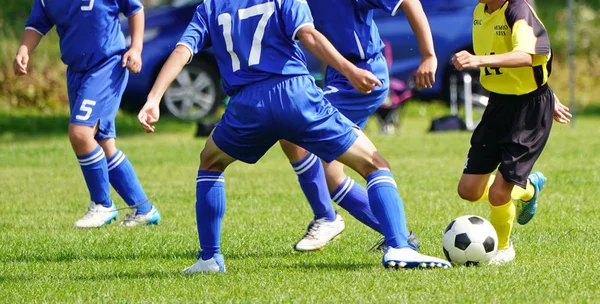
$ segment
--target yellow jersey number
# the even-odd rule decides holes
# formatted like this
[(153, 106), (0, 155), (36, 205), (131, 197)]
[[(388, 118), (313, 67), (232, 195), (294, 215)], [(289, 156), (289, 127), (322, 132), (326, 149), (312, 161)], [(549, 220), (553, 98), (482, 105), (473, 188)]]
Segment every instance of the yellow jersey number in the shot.
[[(501, 75), (502, 73), (499, 67), (492, 68), (488, 67), (486, 67), (484, 68), (485, 74), (485, 76), (490, 76), (494, 74), (489, 70), (493, 70), (495, 73), (495, 75)], [(492, 52), (488, 55), (495, 55), (495, 52)]]

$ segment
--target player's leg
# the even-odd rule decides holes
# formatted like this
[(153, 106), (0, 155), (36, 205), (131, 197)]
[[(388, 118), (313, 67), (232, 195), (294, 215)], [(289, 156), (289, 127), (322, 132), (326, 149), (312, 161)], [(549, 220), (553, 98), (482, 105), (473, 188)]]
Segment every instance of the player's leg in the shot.
[(157, 208), (151, 203), (142, 186), (131, 163), (125, 154), (116, 147), (115, 138), (105, 138), (98, 141), (102, 147), (107, 157), (109, 180), (112, 186), (123, 199), (129, 207), (133, 209), (131, 213), (126, 215), (124, 219), (121, 223), (122, 226), (129, 227), (143, 225), (159, 224), (161, 220), (161, 216)]
[(196, 179), (196, 218), (199, 241), (201, 250), (198, 254), (198, 259), (195, 264), (183, 270), (184, 273), (190, 274), (198, 272), (225, 272), (224, 258), (220, 251), (220, 240), (222, 219), (225, 213), (226, 204), (224, 171), (228, 165), (236, 160), (229, 156), (218, 148), (215, 144), (213, 138), (213, 134), (208, 138), (203, 150), (200, 155), (200, 165)]
[(290, 130), (302, 130), (291, 135), (284, 133), (286, 139), (314, 153), (326, 162), (330, 162), (336, 159), (349, 166), (363, 176), (367, 181), (367, 189), (371, 209), (379, 222), (387, 243), (388, 247), (383, 260), (384, 265), (408, 267), (429, 266), (450, 267), (449, 263), (443, 260), (422, 255), (411, 249), (408, 243), (408, 231), (406, 227), (403, 204), (397, 190), (393, 175), (389, 170), (389, 164), (379, 154), (374, 146), (364, 134), (358, 130), (354, 124), (336, 110), (322, 95), (318, 90), (313, 91), (308, 89), (315, 86), (313, 80), (307, 77), (296, 77), (296, 86), (303, 89), (297, 91), (297, 95), (289, 95), (290, 99), (294, 101), (291, 115), (294, 119), (290, 125), (286, 126)]
[[(385, 57), (380, 54), (371, 60), (358, 63), (357, 66), (373, 72), (382, 82), (382, 86), (378, 87), (371, 93), (366, 95), (356, 91), (344, 76), (339, 74), (339, 72), (331, 68), (327, 68), (324, 94), (332, 105), (351, 121), (357, 125), (360, 129), (364, 129), (369, 117), (381, 106), (388, 94), (389, 88), (389, 74)], [(379, 223), (370, 208), (367, 191), (364, 187), (345, 174), (341, 163), (335, 161), (324, 165), (326, 177), (332, 200), (342, 208), (346, 210), (354, 217), (364, 224), (380, 233)]]
[(189, 274), (200, 272), (225, 272), (224, 258), (220, 251), (221, 222), (225, 212), (226, 203), (224, 170), (233, 162), (237, 160), (252, 164), (258, 161), (277, 140), (271, 133), (274, 128), (270, 120), (271, 114), (268, 108), (258, 104), (255, 100), (267, 100), (263, 94), (268, 88), (258, 88), (254, 90), (246, 89), (237, 95), (232, 97), (224, 114), (208, 139), (203, 150), (200, 155), (200, 165), (196, 179), (196, 215), (198, 234), (201, 251), (195, 264), (187, 268), (183, 272)]
[(320, 250), (330, 241), (342, 233), (345, 227), (343, 219), (335, 211), (331, 203), (322, 163), (318, 157), (302, 148), (285, 140), (280, 140), (280, 144), (284, 152), (290, 161), (295, 172), (298, 176), (299, 183), (313, 211), (314, 217), (308, 226), (307, 231), (301, 240), (295, 244), (294, 249), (300, 251), (309, 251)]
[(388, 162), (382, 157), (369, 139), (360, 131), (356, 130), (359, 136), (350, 148), (337, 159), (350, 167), (366, 179), (370, 206), (379, 223), (386, 242), (387, 248), (382, 261), (385, 267), (403, 268), (424, 267), (440, 267), (449, 268), (450, 264), (445, 260), (420, 254), (410, 247), (408, 242), (409, 232), (407, 228), (404, 207)]
[(79, 162), (90, 196), (91, 201), (85, 215), (74, 224), (76, 228), (93, 228), (102, 226), (111, 222), (116, 219), (118, 213), (114, 204), (110, 198), (110, 190), (106, 157), (103, 150), (94, 137), (99, 119), (99, 114), (102, 110), (102, 104), (97, 104), (94, 95), (89, 96), (81, 94), (81, 89), (86, 86), (86, 75), (67, 72), (71, 117), (68, 131), (70, 142)]
[(337, 161), (323, 164), (325, 169), (325, 174), (332, 201), (338, 205), (358, 220), (375, 231), (382, 233), (378, 222), (370, 207), (367, 190), (360, 184), (345, 174), (343, 164)]
[(120, 225), (128, 227), (143, 225), (158, 224), (161, 220), (160, 214), (155, 206), (149, 200), (139, 180), (131, 163), (125, 154), (116, 147), (116, 130), (115, 119), (128, 78), (128, 71), (121, 66), (120, 56), (114, 56), (105, 63), (94, 73), (94, 77), (89, 81), (94, 81), (93, 90), (100, 91), (104, 105), (97, 133), (95, 137), (104, 150), (107, 159), (110, 184), (133, 211), (126, 215)]
[[(534, 92), (532, 96), (525, 102), (519, 103), (520, 107), (516, 119), (527, 123), (519, 124), (519, 128), (514, 130), (515, 142), (507, 148), (505, 158), (500, 166), (500, 170), (507, 174), (514, 171), (515, 175), (511, 177), (517, 186), (512, 195), (517, 205), (517, 222), (522, 225), (529, 223), (536, 213), (540, 193), (545, 186), (546, 178), (540, 171), (531, 172), (535, 163), (541, 154), (548, 140), (553, 122), (554, 106), (554, 92), (546, 85)], [(517, 167), (516, 159), (520, 160)]]

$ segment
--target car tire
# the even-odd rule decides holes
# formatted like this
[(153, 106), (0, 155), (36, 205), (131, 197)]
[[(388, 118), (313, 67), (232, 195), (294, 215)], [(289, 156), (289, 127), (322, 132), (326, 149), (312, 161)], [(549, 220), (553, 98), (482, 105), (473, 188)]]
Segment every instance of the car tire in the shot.
[(197, 121), (213, 113), (221, 105), (224, 98), (224, 94), (221, 85), (220, 75), (216, 66), (212, 63), (201, 60), (195, 60), (185, 66), (181, 72), (166, 91), (163, 100), (164, 108), (172, 115), (177, 118), (182, 120)]

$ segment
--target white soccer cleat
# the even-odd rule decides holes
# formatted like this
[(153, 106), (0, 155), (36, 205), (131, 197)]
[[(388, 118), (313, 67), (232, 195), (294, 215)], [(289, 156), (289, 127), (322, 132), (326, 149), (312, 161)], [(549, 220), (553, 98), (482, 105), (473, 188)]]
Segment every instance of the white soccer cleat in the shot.
[(447, 261), (442, 259), (421, 254), (410, 248), (396, 248), (388, 247), (382, 259), (383, 266), (386, 268), (394, 268), (398, 269), (407, 268), (451, 268), (451, 264)]
[(186, 274), (203, 273), (210, 273), (225, 272), (224, 258), (222, 254), (214, 254), (212, 258), (208, 260), (203, 260), (199, 253), (197, 262), (193, 265), (183, 270), (182, 273)]
[(496, 255), (490, 260), (490, 264), (495, 265), (500, 265), (508, 263), (514, 260), (516, 255), (516, 253), (513, 246), (511, 242), (508, 248), (504, 249), (498, 249)]
[(126, 227), (132, 227), (142, 225), (157, 225), (160, 223), (161, 219), (160, 213), (158, 211), (153, 205), (151, 209), (147, 214), (142, 214), (136, 215), (137, 208), (132, 208), (132, 213), (126, 215), (124, 219), (120, 225)]
[(95, 202), (90, 202), (88, 209), (85, 215), (73, 225), (77, 228), (97, 228), (105, 225), (110, 223), (116, 219), (118, 215), (114, 201), (111, 207), (105, 207), (99, 204), (93, 203)]
[(313, 251), (322, 249), (326, 244), (341, 234), (345, 228), (345, 224), (342, 218), (339, 214), (336, 214), (336, 219), (332, 222), (328, 222), (323, 218), (311, 221), (305, 235), (299, 242), (295, 244), (294, 249), (298, 251)]

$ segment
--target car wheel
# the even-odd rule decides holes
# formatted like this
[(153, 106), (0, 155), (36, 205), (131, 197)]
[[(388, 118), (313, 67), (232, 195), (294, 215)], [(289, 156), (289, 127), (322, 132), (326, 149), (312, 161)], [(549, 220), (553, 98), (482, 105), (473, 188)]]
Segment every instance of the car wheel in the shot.
[(181, 72), (169, 87), (165, 93), (163, 100), (166, 109), (174, 116), (183, 120), (198, 120), (214, 112), (220, 104), (224, 96), (220, 84), (220, 76), (216, 68), (210, 64), (203, 61), (194, 61), (185, 66)]

